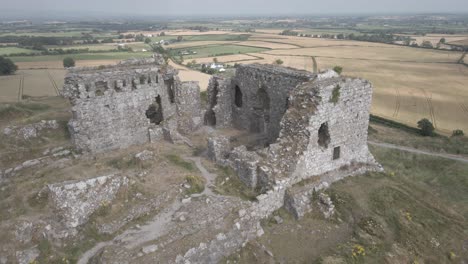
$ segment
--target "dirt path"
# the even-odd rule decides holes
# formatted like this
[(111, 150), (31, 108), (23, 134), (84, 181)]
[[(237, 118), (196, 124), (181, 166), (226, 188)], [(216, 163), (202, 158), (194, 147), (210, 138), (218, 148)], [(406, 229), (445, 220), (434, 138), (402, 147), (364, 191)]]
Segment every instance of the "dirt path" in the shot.
[(457, 161), (468, 163), (468, 158), (452, 154), (448, 154), (432, 152), (417, 149), (408, 147), (385, 143), (368, 141), (368, 144), (385, 148), (395, 149), (412, 153), (419, 154), (427, 155), (431, 156), (444, 158)]
[[(127, 229), (121, 234), (109, 241), (99, 243), (82, 255), (77, 264), (87, 264), (91, 258), (99, 252), (103, 248), (115, 244), (121, 244), (128, 249), (133, 249), (145, 243), (156, 239), (168, 233), (171, 229), (166, 227), (172, 220), (173, 215), (182, 207), (183, 202), (177, 199), (174, 202), (164, 209), (145, 224), (139, 227), (138, 229), (134, 228)], [(212, 196), (216, 195), (209, 187), (213, 186), (217, 175), (209, 172), (203, 165), (199, 157), (183, 157), (184, 159), (193, 161), (205, 179), (207, 183), (203, 192), (199, 194), (190, 195), (193, 197), (198, 197), (203, 195)]]

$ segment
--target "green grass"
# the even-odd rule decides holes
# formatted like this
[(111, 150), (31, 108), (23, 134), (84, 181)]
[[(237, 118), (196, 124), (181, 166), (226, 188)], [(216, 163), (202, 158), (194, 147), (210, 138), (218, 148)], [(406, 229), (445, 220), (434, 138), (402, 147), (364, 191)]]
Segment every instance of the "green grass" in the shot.
[(24, 117), (32, 115), (33, 113), (47, 110), (51, 107), (49, 105), (40, 103), (16, 103), (12, 104), (0, 104), (0, 123), (2, 122), (6, 122), (13, 119), (20, 117)]
[(253, 190), (245, 186), (245, 184), (241, 182), (239, 178), (231, 168), (227, 167), (217, 166), (216, 168), (216, 172), (218, 176), (215, 181), (215, 187), (214, 191), (219, 194), (223, 195), (234, 196), (239, 197), (244, 200), (254, 201), (259, 194)]
[(45, 48), (50, 49), (61, 49), (65, 50), (76, 49), (88, 49), (91, 51), (104, 51), (117, 49), (117, 44), (111, 45), (98, 44), (94, 44), (88, 45), (90, 44), (86, 44), (84, 45), (73, 45), (69, 46), (57, 45), (51, 45), (45, 46)]
[(192, 172), (196, 171), (196, 169), (192, 162), (190, 162), (186, 161), (179, 156), (174, 154), (170, 154), (165, 156), (171, 163), (177, 166), (185, 169), (188, 171)]
[(15, 62), (30, 62), (51, 61), (62, 61), (66, 57), (71, 57), (77, 60), (121, 60), (133, 58), (143, 58), (151, 56), (152, 52), (107, 52), (105, 53), (93, 53), (71, 54), (64, 55), (34, 56), (28, 56), (10, 57)]
[[(251, 35), (245, 34), (234, 35), (230, 34), (209, 34), (205, 35), (195, 35), (181, 36), (183, 37), (183, 41), (243, 41), (247, 40), (250, 36)], [(153, 42), (156, 42), (162, 40), (166, 40), (177, 39), (178, 35), (173, 35), (169, 36), (161, 36), (153, 37), (151, 38)], [(170, 48), (170, 45), (166, 46)]]
[(207, 46), (190, 48), (178, 49), (169, 50), (170, 54), (175, 57), (179, 56), (178, 52), (180, 51), (189, 50), (193, 52), (197, 52), (197, 54), (187, 55), (183, 56), (185, 60), (190, 59), (206, 57), (213, 57), (227, 55), (236, 54), (251, 53), (255, 53), (264, 51), (269, 49), (254, 47), (235, 45), (209, 45)]
[(190, 186), (190, 188), (186, 189), (186, 194), (189, 195), (194, 194), (201, 193), (204, 191), (205, 187), (204, 179), (202, 177), (193, 175), (191, 175), (186, 177), (186, 181)]
[(37, 53), (40, 51), (37, 51), (29, 49), (22, 48), (16, 47), (0, 47), (0, 56), (6, 56), (10, 54), (23, 53), (34, 54), (32, 53)]

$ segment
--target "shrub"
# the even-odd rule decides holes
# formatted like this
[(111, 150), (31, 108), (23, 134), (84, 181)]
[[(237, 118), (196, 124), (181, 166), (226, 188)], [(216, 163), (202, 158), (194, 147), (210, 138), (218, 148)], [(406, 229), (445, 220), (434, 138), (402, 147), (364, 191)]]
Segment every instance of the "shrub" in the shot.
[(190, 195), (191, 194), (201, 193), (204, 191), (205, 187), (203, 180), (203, 179), (197, 176), (196, 176), (191, 175), (186, 177), (186, 182), (191, 186), (187, 189), (186, 193)]
[(433, 136), (434, 132), (434, 127), (433, 125), (428, 119), (424, 118), (417, 122), (418, 129), (419, 127), (420, 129), (420, 133), (424, 136)]
[(335, 66), (333, 69), (336, 73), (341, 74), (343, 70), (343, 67), (339, 66)]
[(274, 62), (274, 64), (278, 65), (282, 65), (283, 63), (284, 62), (280, 59), (276, 59)]
[(12, 74), (19, 68), (10, 60), (12, 59), (1, 57), (0, 55), (0, 75), (7, 75)]
[(70, 57), (67, 57), (63, 59), (63, 66), (66, 68), (74, 67), (75, 65), (75, 61), (74, 59)]
[(329, 102), (333, 102), (335, 105), (338, 101), (340, 96), (340, 91), (341, 87), (338, 85), (333, 89), (331, 98), (330, 98)]
[(463, 130), (457, 129), (453, 131), (452, 134), (453, 137), (460, 136), (464, 136), (464, 134)]

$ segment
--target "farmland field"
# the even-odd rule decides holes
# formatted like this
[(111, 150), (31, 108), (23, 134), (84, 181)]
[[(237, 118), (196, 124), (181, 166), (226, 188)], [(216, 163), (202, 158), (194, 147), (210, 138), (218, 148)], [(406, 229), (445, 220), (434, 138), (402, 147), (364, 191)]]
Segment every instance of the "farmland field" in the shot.
[[(414, 126), (420, 118), (429, 118), (440, 133), (449, 134), (455, 129), (468, 130), (468, 67), (456, 63), (463, 56), (460, 52), (415, 48), (377, 43), (342, 40), (286, 36), (278, 35), (279, 30), (260, 30), (256, 33), (244, 34), (218, 31), (204, 32), (180, 31), (166, 31), (166, 36), (153, 38), (153, 40), (174, 39), (183, 34), (183, 41), (164, 46), (176, 59), (180, 51), (191, 51), (197, 53), (183, 56), (185, 64), (193, 60), (199, 63), (211, 63), (215, 56), (219, 62), (233, 65), (237, 63), (272, 63), (278, 59), (282, 60), (284, 66), (311, 71), (329, 68), (339, 65), (344, 67), (344, 75), (366, 78), (372, 82), (374, 87), (374, 95), (372, 107), (372, 113)], [(112, 64), (122, 59), (148, 57), (152, 52), (103, 52), (66, 55), (12, 57), (21, 70), (16, 76), (0, 78), (2, 90), (1, 101), (18, 100), (21, 77), (24, 85), (23, 93), (30, 96), (55, 95), (53, 80), (58, 88), (62, 86), (64, 73), (62, 59), (66, 56), (74, 57), (77, 61), (77, 66), (94, 66)], [(211, 76), (171, 62), (179, 70), (181, 81), (199, 81), (201, 89), (205, 89)], [(428, 35), (423, 38), (433, 41), (445, 36), (447, 42), (462, 42), (463, 35)], [(113, 49), (115, 44), (102, 44), (100, 45), (75, 45), (67, 48), (89, 47), (93, 50)], [(146, 44), (140, 42), (127, 44), (136, 50), (147, 48)], [(30, 70), (29, 69), (45, 68), (49, 70)]]
[(0, 98), (0, 102), (13, 102), (18, 101), (24, 97), (29, 96), (37, 97), (40, 96), (57, 96), (59, 91), (62, 87), (65, 74), (65, 70), (53, 70), (41, 69), (39, 70), (20, 70), (15, 75), (9, 76), (1, 76), (0, 79), (1, 94)]
[[(260, 52), (266, 50), (265, 48), (254, 47), (235, 45), (212, 45), (214, 46), (194, 47), (189, 50), (193, 52), (196, 52), (196, 54), (184, 55), (184, 59), (191, 59), (203, 57), (213, 57), (227, 55), (235, 54), (250, 53)], [(171, 54), (177, 56), (179, 51), (183, 51), (183, 49), (176, 49), (170, 50)]]
[(126, 52), (107, 52), (103, 53), (84, 53), (78, 54), (56, 55), (52, 55), (44, 56), (46, 55), (36, 56), (12, 57), (10, 58), (15, 62), (36, 62), (57, 61), (62, 61), (66, 57), (71, 57), (77, 60), (121, 60), (133, 58), (139, 58), (148, 57), (153, 53), (149, 52), (134, 52), (130, 53)]
[(21, 48), (17, 47), (0, 47), (0, 56), (5, 56), (10, 54), (21, 53), (28, 53), (33, 54), (31, 53), (36, 53), (39, 51), (35, 51), (30, 49)]
[(198, 81), (201, 91), (205, 91), (206, 90), (208, 86), (209, 80), (212, 76), (198, 71), (194, 70), (188, 68), (174, 63), (174, 62), (170, 61), (169, 64), (175, 68), (179, 70), (179, 78), (183, 81)]

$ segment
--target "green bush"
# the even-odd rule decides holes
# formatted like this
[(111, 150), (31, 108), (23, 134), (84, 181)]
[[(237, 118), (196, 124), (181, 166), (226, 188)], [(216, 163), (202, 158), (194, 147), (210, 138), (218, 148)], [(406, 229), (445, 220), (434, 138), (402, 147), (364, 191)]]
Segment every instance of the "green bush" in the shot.
[(464, 134), (463, 130), (457, 129), (453, 131), (452, 134), (453, 137), (460, 136), (464, 136)]
[(340, 95), (340, 89), (341, 89), (340, 85), (338, 85), (333, 89), (331, 98), (330, 98), (329, 102), (331, 102), (335, 104), (338, 102)]
[(428, 119), (424, 118), (417, 122), (417, 125), (420, 130), (421, 135), (426, 136), (433, 136), (434, 134), (434, 127), (433, 125)]
[(191, 187), (187, 189), (186, 193), (189, 194), (201, 193), (204, 191), (205, 187), (204, 183), (202, 178), (201, 178), (197, 176), (191, 175), (186, 177), (186, 181), (190, 186)]
[(14, 73), (18, 68), (9, 58), (5, 58), (1, 56), (0, 57), (0, 75), (9, 75)]
[(66, 68), (74, 67), (75, 65), (75, 61), (74, 59), (70, 57), (67, 57), (63, 59), (63, 66)]
[(333, 69), (336, 73), (341, 74), (343, 70), (343, 67), (339, 66), (335, 66)]

